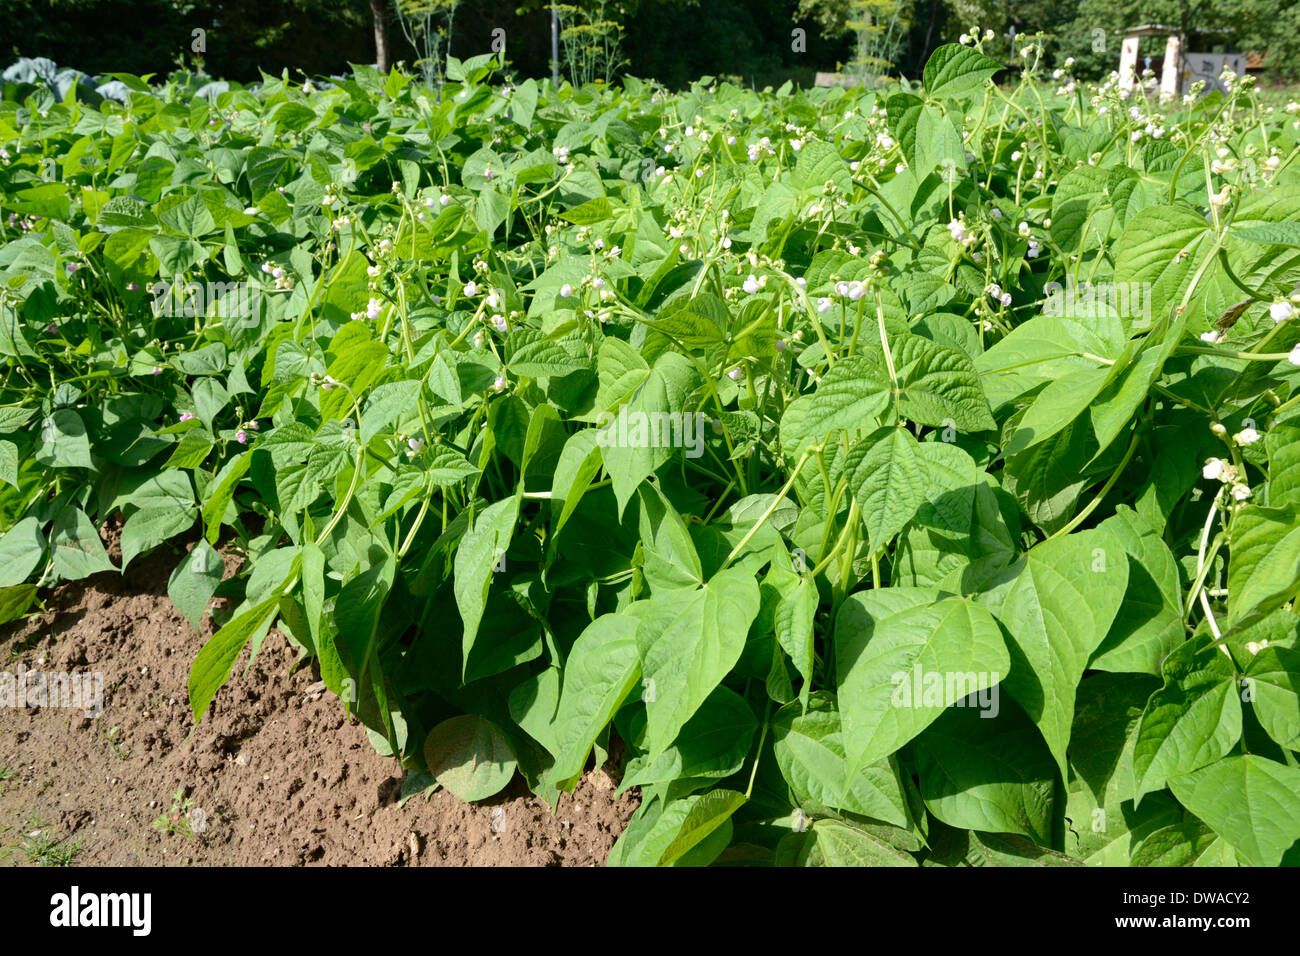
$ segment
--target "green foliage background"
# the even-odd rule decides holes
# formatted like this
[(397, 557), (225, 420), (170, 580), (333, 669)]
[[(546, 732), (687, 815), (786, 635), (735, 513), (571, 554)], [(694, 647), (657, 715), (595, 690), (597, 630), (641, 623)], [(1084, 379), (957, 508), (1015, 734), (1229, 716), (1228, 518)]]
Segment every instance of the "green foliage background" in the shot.
[[(1011, 54), (1008, 31), (1049, 33), (1049, 64), (1074, 56), (1076, 76), (1095, 79), (1117, 67), (1120, 30), (1142, 23), (1189, 24), (1192, 30), (1225, 30), (1216, 45), (1266, 53), (1266, 68), (1278, 79), (1295, 75), (1300, 58), (1300, 5), (1286, 0), (1022, 0), (678, 0), (625, 0), (609, 4), (624, 25), (623, 45), (628, 72), (681, 88), (700, 75), (734, 76), (762, 85), (791, 79), (811, 85), (814, 72), (852, 63), (859, 56), (851, 23), (869, 13), (875, 22), (885, 19), (899, 26), (886, 51), (898, 74), (915, 77), (931, 51), (974, 26), (997, 33), (985, 52), (1007, 59)], [(259, 69), (277, 75), (283, 68), (313, 74), (346, 72), (347, 63), (375, 61), (369, 0), (232, 0), (219, 4), (173, 0), (0, 0), (0, 21), (4, 27), (0, 56), (42, 56), (89, 73), (124, 70), (165, 75), (182, 56), (192, 62), (191, 31), (198, 26), (208, 31), (204, 67), (212, 76), (243, 81), (257, 79)], [(506, 28), (510, 64), (524, 76), (549, 73), (550, 31), (547, 0), (476, 0), (457, 9), (453, 53), (462, 57), (487, 49), (493, 28)], [(404, 39), (393, 12), (390, 31), (396, 58), (413, 62), (418, 55)], [(790, 31), (797, 26), (807, 31), (807, 53), (793, 51)], [(1106, 31), (1106, 49), (1094, 50), (1096, 29)], [(1146, 42), (1155, 56), (1163, 52), (1163, 38)]]

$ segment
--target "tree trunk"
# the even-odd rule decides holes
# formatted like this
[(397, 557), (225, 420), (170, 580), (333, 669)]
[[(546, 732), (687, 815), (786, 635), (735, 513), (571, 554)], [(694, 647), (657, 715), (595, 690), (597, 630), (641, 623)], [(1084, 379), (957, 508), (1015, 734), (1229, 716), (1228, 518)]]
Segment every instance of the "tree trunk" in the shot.
[(373, 19), (377, 69), (382, 73), (388, 73), (390, 66), (389, 20), (388, 0), (369, 0)]
[(940, 0), (934, 0), (931, 6), (931, 13), (925, 36), (922, 63), (927, 59), (931, 51), (932, 36), (936, 23), (937, 16), (940, 4)]

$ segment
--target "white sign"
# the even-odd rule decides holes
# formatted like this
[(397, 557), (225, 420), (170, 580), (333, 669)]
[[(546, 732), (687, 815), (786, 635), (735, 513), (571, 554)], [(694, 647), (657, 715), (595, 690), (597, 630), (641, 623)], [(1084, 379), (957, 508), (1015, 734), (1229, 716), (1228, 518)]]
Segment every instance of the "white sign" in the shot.
[(1183, 89), (1188, 90), (1190, 85), (1198, 81), (1205, 81), (1205, 93), (1216, 90), (1226, 94), (1227, 90), (1220, 78), (1220, 74), (1227, 69), (1239, 76), (1245, 75), (1245, 55), (1241, 53), (1204, 53), (1188, 52), (1185, 57), (1185, 67)]

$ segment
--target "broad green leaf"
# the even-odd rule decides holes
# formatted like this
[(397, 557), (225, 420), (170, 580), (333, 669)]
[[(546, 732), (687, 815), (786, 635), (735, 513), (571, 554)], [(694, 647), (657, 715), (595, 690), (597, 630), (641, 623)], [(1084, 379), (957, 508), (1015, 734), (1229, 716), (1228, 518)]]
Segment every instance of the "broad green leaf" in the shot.
[(620, 787), (621, 791), (633, 786), (643, 787), (680, 781), (723, 778), (739, 771), (750, 751), (753, 738), (758, 728), (757, 718), (743, 698), (733, 691), (721, 686), (716, 688), (684, 726), (671, 746), (656, 758), (636, 757), (628, 761)]
[(1081, 473), (1083, 464), (1090, 460), (1096, 452), (1096, 443), (1087, 424), (1081, 417), (1047, 440), (1007, 459), (1002, 474), (1003, 485), (1016, 497), (1027, 517), (1047, 533), (1052, 534), (1064, 528), (1075, 511), (1080, 492), (1089, 482), (1089, 476)]
[(1261, 725), (1273, 740), (1288, 751), (1300, 751), (1300, 648), (1279, 645), (1263, 647), (1251, 660), (1244, 674), (1243, 687), (1248, 691), (1253, 710)]
[(1083, 357), (1084, 353), (1114, 360), (1122, 347), (1123, 331), (1117, 319), (1105, 317), (1083, 320), (1064, 315), (1045, 315), (1035, 317), (1018, 326), (1006, 337), (973, 360), (991, 407), (996, 409), (1042, 386), (1058, 380), (1071, 372), (1096, 368), (1098, 364)]
[(227, 462), (214, 478), (203, 501), (201, 511), (206, 530), (205, 536), (209, 544), (216, 544), (219, 535), (222, 521), (239, 481), (248, 471), (252, 458), (252, 451), (246, 451)]
[(424, 748), (426, 764), (438, 783), (464, 802), (482, 800), (497, 794), (507, 786), (516, 769), (516, 759), (508, 740), (491, 720), (475, 715), (467, 714), (447, 719), (435, 726), (426, 737)]
[[(970, 358), (958, 350), (916, 335), (906, 334), (891, 337), (890, 345), (899, 384), (899, 404), (902, 417), (926, 425), (944, 427), (952, 426), (963, 431), (981, 431), (996, 427), (977, 373)], [(876, 373), (888, 382), (882, 349), (876, 344), (867, 352), (876, 364)]]
[(1122, 433), (1147, 398), (1152, 384), (1159, 376), (1165, 356), (1159, 348), (1151, 348), (1144, 351), (1139, 358), (1108, 383), (1089, 410), (1091, 423), (1098, 445), (1098, 454), (1108, 448)]
[(922, 107), (917, 116), (915, 137), (909, 161), (913, 174), (920, 180), (938, 170), (938, 175), (946, 181), (954, 181), (960, 172), (966, 170), (965, 152), (961, 138), (951, 118), (932, 105), (927, 104)]
[(1134, 768), (1138, 797), (1162, 788), (1171, 777), (1198, 769), (1226, 755), (1242, 736), (1242, 711), (1235, 669), (1226, 654), (1207, 637), (1182, 644), (1166, 661), (1163, 668), (1164, 686), (1151, 697), (1144, 711), (1134, 750)]
[(889, 405), (889, 379), (881, 375), (875, 363), (865, 356), (854, 356), (840, 361), (825, 375), (814, 393), (801, 396), (788, 406), (782, 418), (780, 428), (782, 449), (787, 456), (796, 457), (809, 446), (821, 443), (826, 436), (841, 429), (866, 432), (877, 427), (879, 417)]
[(905, 427), (899, 426), (873, 433), (852, 449), (845, 461), (844, 468), (866, 525), (868, 540), (873, 551), (879, 552), (912, 520), (924, 499), (925, 488), (930, 482), (927, 464), (914, 437)]
[(1300, 223), (1292, 222), (1275, 222), (1256, 226), (1235, 228), (1232, 232), (1233, 236), (1242, 238), (1250, 242), (1271, 245), (1283, 245), (1295, 248), (1300, 248)]
[(587, 226), (596, 224), (612, 217), (614, 212), (613, 207), (609, 199), (605, 197), (597, 197), (583, 203), (572, 209), (560, 214), (560, 217), (575, 225)]
[(592, 363), (581, 341), (576, 338), (553, 339), (533, 330), (521, 329), (511, 333), (508, 345), (509, 356), (506, 363), (507, 367), (517, 375), (531, 377), (567, 375), (578, 370), (591, 367)]
[(1084, 678), (1079, 687), (1071, 739), (1088, 743), (1071, 747), (1070, 776), (1067, 787), (1065, 850), (1089, 866), (1128, 866), (1136, 846), (1149, 834), (1182, 818), (1182, 811), (1169, 796), (1160, 793), (1143, 800), (1140, 808), (1134, 808), (1133, 750), (1138, 727), (1147, 699), (1160, 684), (1154, 677), (1142, 674), (1098, 673)]
[(179, 564), (173, 572), (168, 584), (168, 595), (172, 602), (197, 631), (207, 606), (221, 581), (224, 571), (224, 562), (220, 554), (211, 547), (206, 540), (201, 539)]
[(739, 659), (750, 626), (760, 607), (759, 589), (752, 575), (735, 568), (715, 574), (703, 587), (692, 591), (665, 591), (650, 598), (635, 635), (646, 689), (643, 695), (647, 710), (647, 748), (652, 757), (667, 749), (690, 718)]
[(841, 729), (841, 720), (833, 695), (819, 692), (812, 696), (806, 709), (795, 702), (784, 707), (773, 717), (772, 732), (776, 759), (787, 782), (799, 798), (907, 828), (911, 824), (896, 760), (892, 757), (881, 759), (849, 778)]
[(819, 598), (815, 581), (808, 575), (779, 574), (774, 570), (773, 577), (780, 590), (780, 597), (774, 612), (773, 623), (777, 642), (790, 658), (803, 680), (800, 695), (801, 704), (807, 705), (812, 683), (815, 663), (814, 624)]
[[(716, 853), (705, 859), (695, 858), (691, 851), (707, 843), (710, 836), (719, 830), (730, 828), (730, 817), (746, 800), (743, 794), (729, 790), (715, 790), (673, 801), (665, 806), (656, 801), (653, 806), (643, 805), (615, 844), (608, 861), (608, 866), (663, 866), (687, 864), (708, 865)], [(725, 844), (716, 848), (719, 853)]]
[(367, 675), (373, 672), (381, 638), (380, 623), (382, 610), (392, 588), (397, 563), (390, 554), (382, 558), (344, 584), (335, 602), (334, 617), (339, 639), (338, 648), (346, 647), (360, 680), (365, 683)]
[(629, 400), (646, 381), (650, 373), (650, 366), (640, 352), (621, 340), (607, 336), (601, 343), (597, 353), (597, 362), (599, 386), (595, 405), (599, 410), (612, 411)]
[(22, 616), (35, 600), (38, 590), (36, 584), (21, 584), (12, 586), (0, 588), (0, 624), (6, 624)]
[(555, 736), (556, 718), (561, 692), (562, 669), (558, 667), (549, 667), (527, 677), (510, 692), (509, 708), (512, 719), (522, 730), (553, 754), (559, 749)]
[(1042, 845), (1050, 845), (1056, 766), (1041, 737), (1019, 708), (1003, 700), (994, 709), (954, 708), (945, 712), (926, 729), (913, 744), (920, 793), (932, 815), (951, 826), (988, 832), (1024, 834)]
[(704, 840), (719, 827), (725, 824), (746, 799), (744, 794), (728, 790), (714, 790), (702, 795), (693, 802), (673, 838), (662, 852), (657, 862), (659, 866), (673, 865)]
[(1242, 508), (1236, 516), (1230, 550), (1227, 579), (1229, 598), (1228, 626), (1238, 625), (1254, 620), (1291, 599), (1300, 587), (1300, 517), (1295, 506), (1279, 508), (1250, 504)]
[(698, 381), (698, 372), (688, 358), (672, 352), (659, 356), (645, 381), (637, 389), (617, 417), (602, 421), (603, 427), (597, 438), (606, 470), (610, 475), (620, 515), (639, 484), (677, 454), (674, 435), (684, 437), (688, 421), (692, 429), (698, 422), (686, 401)]
[(575, 433), (567, 440), (558, 460), (553, 477), (550, 504), (552, 541), (558, 535), (582, 499), (601, 466), (601, 454), (597, 444), (597, 434), (595, 429), (583, 429)]
[(157, 546), (192, 527), (198, 515), (197, 507), (192, 506), (182, 509), (149, 507), (132, 512), (124, 524), (121, 535), (122, 567), (126, 568), (134, 557)]
[(1114, 282), (1122, 284), (1133, 283), (1149, 290), (1152, 318), (1158, 329), (1164, 321), (1174, 320), (1173, 311), (1180, 303), (1188, 282), (1207, 254), (1210, 243), (1210, 225), (1200, 214), (1186, 207), (1153, 206), (1143, 210), (1129, 221), (1113, 249)]
[(510, 545), (519, 510), (520, 498), (517, 494), (486, 507), (476, 517), (471, 528), (463, 537), (456, 551), (454, 565), (454, 590), (463, 625), (462, 644), (463, 670), (468, 668), (469, 656), (479, 629), (494, 574)]
[(97, 530), (85, 513), (79, 508), (72, 507), (63, 509), (55, 518), (50, 531), (50, 542), (55, 573), (65, 580), (78, 580), (102, 571), (115, 570), (104, 547)]
[(992, 687), (1005, 677), (1011, 664), (1000, 629), (990, 613), (976, 603), (929, 589), (897, 587), (853, 593), (842, 605), (835, 623), (836, 672), (845, 750), (849, 769), (846, 784), (858, 771), (897, 751), (953, 704)]
[(923, 81), (926, 92), (932, 98), (954, 99), (971, 95), (983, 87), (984, 83), (1002, 68), (1001, 64), (976, 50), (962, 45), (949, 43), (938, 47), (926, 62), (923, 73)]
[(1046, 541), (1031, 549), (1020, 564), (1018, 573), (996, 614), (1010, 636), (1010, 672), (1003, 686), (1041, 731), (1065, 779), (1068, 775), (1066, 763), (1076, 690), (1091, 656), (1107, 635), (1124, 596), (1128, 578), (1128, 562), (1122, 545), (1108, 532), (1096, 529)]
[(638, 491), (639, 503), (639, 528), (644, 558), (642, 569), (646, 579), (652, 590), (689, 588), (703, 583), (704, 574), (699, 555), (683, 518), (659, 487), (643, 484)]
[(323, 550), (313, 541), (306, 541), (302, 548), (302, 593), (304, 610), (323, 681), (331, 692), (340, 697), (355, 695), (345, 693), (349, 688), (344, 682), (350, 678), (335, 641), (335, 633), (330, 627), (325, 611), (325, 560)]
[(35, 455), (37, 461), (50, 468), (93, 467), (88, 436), (82, 417), (74, 410), (65, 408), (57, 410), (39, 421), (39, 442)]
[(563, 673), (563, 688), (555, 720), (556, 760), (552, 773), (555, 784), (562, 790), (570, 790), (582, 771), (593, 744), (640, 679), (641, 668), (636, 643), (637, 618), (626, 614), (606, 614), (598, 618), (585, 628), (574, 644), (565, 662)]
[(1107, 382), (1109, 371), (1106, 367), (1093, 367), (1074, 370), (1051, 382), (1037, 395), (1025, 414), (1018, 422), (1015, 430), (1005, 448), (1005, 454), (1009, 456), (1022, 452), (1054, 436), (1085, 412)]
[(368, 396), (361, 413), (359, 429), (359, 439), (363, 445), (368, 445), (371, 439), (416, 407), (420, 396), (421, 385), (419, 381), (409, 379), (376, 386)]
[(828, 180), (834, 182), (840, 194), (850, 191), (852, 187), (850, 170), (844, 159), (832, 144), (818, 140), (814, 140), (805, 144), (798, 154), (792, 179), (802, 190), (812, 190), (819, 194)]
[(1277, 508), (1292, 504), (1300, 504), (1300, 419), (1288, 419), (1274, 424), (1265, 435), (1265, 444), (1268, 454), (1268, 475), (1269, 503)]
[(817, 819), (806, 833), (786, 835), (778, 847), (776, 865), (807, 867), (917, 867), (916, 859), (870, 832), (842, 821), (831, 819)]
[(682, 304), (668, 308), (650, 327), (690, 349), (705, 349), (725, 343), (728, 339), (731, 323), (731, 316), (725, 303), (712, 294), (704, 293)]
[(47, 543), (42, 530), (42, 522), (31, 515), (16, 522), (0, 539), (0, 588), (8, 588), (22, 583), (41, 563), (45, 556)]
[(1172, 553), (1159, 534), (1148, 526), (1138, 514), (1123, 504), (1099, 526), (1115, 536), (1128, 556), (1129, 578), (1123, 602), (1105, 639), (1093, 654), (1089, 668), (1120, 672), (1138, 672), (1159, 675), (1161, 663), (1185, 638), (1180, 605), (1181, 593), (1177, 564)]
[(478, 474), (479, 470), (458, 453), (448, 448), (439, 447), (434, 449), (424, 469), (427, 480), (435, 487), (441, 487), (457, 485), (464, 479)]
[(1193, 819), (1164, 827), (1148, 835), (1133, 852), (1131, 865), (1137, 867), (1234, 867), (1240, 865), (1236, 853), (1228, 842), (1198, 820)]
[(1186, 808), (1228, 842), (1248, 866), (1277, 866), (1283, 855), (1300, 836), (1300, 769), (1283, 765), (1254, 754), (1227, 757), (1190, 774), (1171, 778), (1169, 785), (1175, 796)]

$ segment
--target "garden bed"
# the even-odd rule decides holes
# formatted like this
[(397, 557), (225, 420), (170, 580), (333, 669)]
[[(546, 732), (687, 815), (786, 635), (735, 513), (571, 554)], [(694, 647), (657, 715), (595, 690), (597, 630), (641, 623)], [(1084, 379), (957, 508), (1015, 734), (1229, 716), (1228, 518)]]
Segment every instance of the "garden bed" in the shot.
[[(0, 766), (18, 775), (0, 783), (0, 861), (6, 864), (141, 865), (291, 865), (576, 866), (601, 865), (638, 801), (632, 792), (616, 799), (614, 782), (604, 770), (588, 773), (572, 795), (562, 795), (555, 814), (517, 779), (502, 794), (476, 805), (463, 804), (445, 790), (400, 801), (402, 773), (393, 759), (377, 755), (361, 725), (349, 717), (306, 665), (294, 670), (296, 652), (278, 631), (271, 632), (251, 670), (243, 674), (247, 654), (197, 730), (186, 706), (186, 679), (194, 656), (213, 631), (210, 617), (198, 635), (166, 597), (166, 579), (177, 558), (172, 546), (134, 562), (124, 577), (113, 571), (57, 587), (48, 595), (45, 613), (0, 629), (3, 670), (102, 673), (105, 703), (98, 719), (68, 707), (0, 708)], [(171, 809), (178, 790), (193, 803), (180, 820), (203, 821), (202, 833), (160, 832), (153, 822)]]

